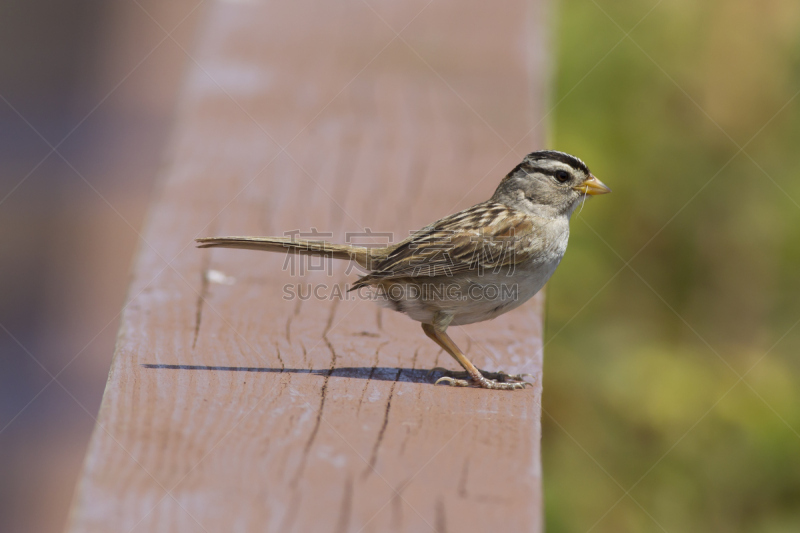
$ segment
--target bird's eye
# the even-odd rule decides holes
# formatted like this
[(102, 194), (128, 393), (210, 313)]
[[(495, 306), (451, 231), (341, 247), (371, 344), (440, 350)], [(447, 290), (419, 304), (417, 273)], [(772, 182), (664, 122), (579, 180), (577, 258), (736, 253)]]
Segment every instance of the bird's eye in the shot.
[(570, 179), (570, 175), (567, 171), (563, 170), (557, 170), (555, 174), (555, 177), (558, 182), (563, 183), (569, 180)]

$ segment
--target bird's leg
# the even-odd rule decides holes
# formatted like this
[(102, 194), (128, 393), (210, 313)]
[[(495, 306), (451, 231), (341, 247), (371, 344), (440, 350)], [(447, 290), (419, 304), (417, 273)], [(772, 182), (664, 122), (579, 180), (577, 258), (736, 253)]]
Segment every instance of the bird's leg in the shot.
[[(440, 340), (436, 335), (433, 325), (423, 323), (422, 328), (425, 334), (438, 345), (447, 353), (450, 354), (449, 350)], [(450, 373), (450, 371), (444, 368), (440, 367), (434, 367), (427, 373), (429, 378), (435, 371), (439, 371), (443, 372)], [(466, 372), (462, 372), (458, 374), (463, 374), (464, 377), (468, 377)]]
[[(454, 371), (438, 366), (430, 369), (426, 376), (429, 378), (435, 373), (437, 372), (445, 374), (449, 377), (458, 379), (463, 381), (469, 378), (471, 376), (465, 371)], [(422, 324), (423, 332), (447, 353), (452, 355), (449, 348), (436, 336), (433, 325), (428, 324)], [(485, 377), (494, 378), (487, 376), (488, 372), (478, 369)]]
[(457, 360), (466, 371), (469, 376), (469, 381), (447, 377), (440, 378), (436, 383), (443, 382), (456, 386), (468, 386), (470, 381), (482, 388), (505, 390), (510, 390), (521, 389), (528, 385), (533, 385), (526, 381), (504, 382), (508, 375), (503, 373), (496, 373), (498, 377), (502, 376), (503, 381), (493, 378), (486, 377), (480, 370), (471, 363), (455, 344), (445, 331), (435, 331), (440, 339), (449, 349), (446, 351)]
[[(453, 317), (435, 320), (433, 325), (427, 324), (422, 325), (424, 332), (458, 362), (465, 370), (463, 377), (469, 379), (459, 379), (451, 377), (441, 377), (436, 383), (444, 382), (454, 386), (469, 386), (471, 382), (482, 388), (508, 390), (521, 389), (531, 384), (522, 380), (522, 376), (510, 376), (502, 372), (494, 373), (483, 372), (473, 365), (455, 344), (445, 331)], [(516, 380), (513, 382), (506, 382), (507, 379)]]
[[(508, 374), (502, 371), (494, 372), (478, 369), (482, 376), (490, 380), (494, 380), (500, 382), (525, 382), (526, 377), (533, 378), (531, 374), (524, 373), (520, 374)], [(428, 376), (438, 371), (446, 374), (448, 378), (454, 378), (463, 382), (471, 376), (467, 371), (453, 371), (440, 367), (434, 367), (429, 371)], [(427, 324), (422, 324), (422, 328), (426, 335), (439, 345), (445, 352), (452, 355), (449, 347), (440, 340), (436, 333), (433, 325)], [(459, 359), (453, 356), (457, 361)]]

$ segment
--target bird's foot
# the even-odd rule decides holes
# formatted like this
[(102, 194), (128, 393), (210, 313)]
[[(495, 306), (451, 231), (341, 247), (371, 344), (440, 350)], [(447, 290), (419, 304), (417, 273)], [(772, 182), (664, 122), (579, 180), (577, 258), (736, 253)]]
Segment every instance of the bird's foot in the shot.
[[(531, 374), (526, 373), (518, 374), (508, 374), (503, 371), (493, 372), (480, 369), (479, 370), (483, 377), (500, 382), (519, 382), (526, 381), (525, 378), (534, 378)], [(428, 377), (438, 372), (443, 374), (447, 377), (464, 380), (470, 378), (470, 374), (465, 371), (454, 371), (446, 369), (442, 367), (433, 367), (428, 373)]]
[(436, 367), (429, 372), (429, 375), (435, 372), (440, 372), (446, 375), (438, 379), (435, 384), (445, 383), (451, 386), (463, 387), (472, 386), (483, 388), (499, 390), (511, 390), (522, 389), (526, 386), (532, 386), (532, 383), (524, 379), (525, 377), (534, 378), (529, 374), (519, 374), (511, 375), (502, 371), (496, 372), (491, 372), (480, 370), (481, 376), (473, 376), (465, 371), (450, 371), (444, 368)]

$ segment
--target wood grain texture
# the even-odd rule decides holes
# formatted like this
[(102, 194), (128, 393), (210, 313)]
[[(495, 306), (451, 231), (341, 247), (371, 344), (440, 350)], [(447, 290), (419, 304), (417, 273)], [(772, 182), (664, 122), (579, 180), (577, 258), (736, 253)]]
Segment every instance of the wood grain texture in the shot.
[(517, 393), (434, 386), (425, 374), (431, 366), (457, 366), (407, 318), (356, 298), (285, 298), (287, 283), (307, 296), (309, 284), (323, 287), (322, 297), (358, 275), (342, 261), (300, 274), (286, 269), (284, 256), (250, 251), (194, 249), (194, 237), (216, 235), (281, 235), (290, 230), (331, 232), (333, 241), (344, 241), (348, 232), (392, 232), (396, 240), (440, 217), (488, 198), (501, 178), (528, 151), (543, 148), (544, 52), (541, 2), (508, 1), (500, 10), (478, 0), (221, 2), (209, 4), (197, 39), (159, 191), (143, 234), (108, 383), (67, 528), (71, 532), (121, 531), (424, 532), (542, 531), (539, 449), (542, 345), (541, 297), (491, 322), (451, 329), (454, 339), (481, 368), (534, 373), (537, 386)]

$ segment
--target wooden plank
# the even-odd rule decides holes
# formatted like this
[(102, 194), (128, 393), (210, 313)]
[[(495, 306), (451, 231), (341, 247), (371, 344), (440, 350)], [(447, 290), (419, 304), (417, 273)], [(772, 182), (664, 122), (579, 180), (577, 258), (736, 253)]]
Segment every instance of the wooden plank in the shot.
[(285, 257), (248, 251), (194, 249), (194, 237), (225, 234), (280, 235), (289, 230), (330, 232), (339, 242), (366, 227), (402, 238), (430, 221), (488, 198), (501, 177), (528, 151), (543, 147), (542, 128), (533, 124), (542, 115), (544, 58), (538, 3), (509, 0), (500, 11), (479, 1), (331, 2), (293, 1), (211, 3), (198, 38), (160, 191), (145, 228), (105, 394), (74, 503), (67, 531), (298, 531), (331, 532), (541, 530), (540, 433), (542, 298), (491, 322), (452, 329), (453, 337), (482, 368), (534, 373), (538, 386), (519, 392), (433, 387), (425, 372), (434, 365), (456, 366), (407, 318), (359, 299), (284, 299), (287, 284), (332, 286), (356, 279), (342, 262), (300, 276), (284, 269)]

